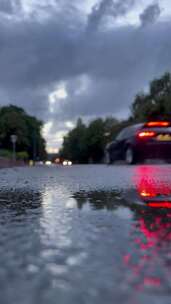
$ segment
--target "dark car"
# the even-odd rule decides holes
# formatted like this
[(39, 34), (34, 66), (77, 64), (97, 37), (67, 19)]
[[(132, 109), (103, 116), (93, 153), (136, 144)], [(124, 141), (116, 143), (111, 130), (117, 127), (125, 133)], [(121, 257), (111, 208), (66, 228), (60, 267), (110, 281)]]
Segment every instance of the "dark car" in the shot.
[(165, 159), (170, 162), (171, 158), (171, 122), (167, 121), (153, 121), (145, 123), (137, 124), (128, 127), (123, 129), (118, 135), (115, 140), (108, 144), (107, 145), (105, 150), (106, 160), (107, 163), (111, 163), (117, 160), (125, 160), (129, 164), (134, 164), (138, 162), (142, 162), (146, 159)]

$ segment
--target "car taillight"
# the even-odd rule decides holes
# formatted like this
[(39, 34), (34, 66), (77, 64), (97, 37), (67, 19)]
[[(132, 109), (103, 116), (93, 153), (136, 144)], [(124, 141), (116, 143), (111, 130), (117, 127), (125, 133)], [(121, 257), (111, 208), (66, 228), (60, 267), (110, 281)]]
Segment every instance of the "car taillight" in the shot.
[(161, 202), (150, 202), (147, 204), (149, 207), (158, 208), (167, 208), (171, 209), (171, 202), (169, 201), (163, 201)]
[(138, 133), (138, 137), (139, 139), (152, 138), (156, 136), (156, 132), (152, 131), (142, 131)]
[(167, 127), (171, 126), (171, 123), (167, 121), (151, 121), (153, 122), (149, 122), (144, 125), (147, 127)]

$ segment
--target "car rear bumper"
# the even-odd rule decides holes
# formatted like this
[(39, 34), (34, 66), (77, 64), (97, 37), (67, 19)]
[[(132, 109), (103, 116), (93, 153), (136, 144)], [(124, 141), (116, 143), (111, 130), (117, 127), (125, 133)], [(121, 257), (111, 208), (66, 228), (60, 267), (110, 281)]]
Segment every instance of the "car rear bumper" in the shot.
[(171, 159), (171, 142), (164, 142), (160, 143), (161, 142), (157, 143), (148, 143), (140, 144), (136, 147), (137, 153), (141, 158), (152, 158), (156, 159), (160, 158), (165, 159)]

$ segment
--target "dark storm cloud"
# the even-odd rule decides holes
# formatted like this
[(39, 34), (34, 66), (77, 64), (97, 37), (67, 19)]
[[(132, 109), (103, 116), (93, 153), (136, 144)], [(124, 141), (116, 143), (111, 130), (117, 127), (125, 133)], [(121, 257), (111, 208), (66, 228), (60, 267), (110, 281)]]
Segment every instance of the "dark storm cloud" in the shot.
[(128, 112), (129, 106), (132, 102), (137, 92), (145, 88), (151, 80), (167, 70), (171, 70), (171, 43), (169, 38), (171, 27), (171, 23), (159, 23), (154, 26), (152, 26), (146, 30), (146, 28), (125, 27), (106, 33), (97, 33), (93, 36), (89, 36), (89, 42), (87, 43), (85, 38), (81, 43), (81, 47), (79, 55), (83, 63), (83, 70), (88, 77), (89, 81), (86, 89), (78, 93), (78, 90), (82, 85), (80, 78), (76, 77), (67, 83), (68, 98), (60, 103), (60, 109), (57, 105), (56, 117), (64, 116), (66, 120), (80, 115), (84, 116), (109, 114), (118, 115), (123, 115)]
[(88, 29), (98, 29), (99, 26), (103, 20), (104, 17), (106, 17), (110, 16), (116, 19), (117, 17), (122, 16), (132, 7), (135, 1), (136, 0), (126, 0), (122, 1), (118, 0), (102, 0), (94, 6), (90, 15), (89, 14), (88, 23)]
[[(54, 121), (54, 127), (58, 132), (61, 122), (75, 119), (79, 116), (87, 117), (103, 115), (127, 115), (129, 107), (136, 93), (147, 85), (150, 80), (171, 68), (171, 44), (170, 39), (171, 23), (158, 22), (147, 27), (129, 26), (120, 26), (108, 31), (95, 30), (95, 24), (99, 26), (103, 18), (109, 15), (109, 10), (102, 6), (103, 0), (95, 11), (91, 14), (86, 22), (78, 12), (68, 5), (61, 11), (49, 9), (50, 18), (40, 19), (33, 17), (16, 20), (10, 20), (6, 22), (4, 18), (0, 19), (0, 94), (1, 104), (12, 103), (22, 106), (31, 113), (37, 115), (46, 121), (50, 120)], [(59, 100), (50, 107), (48, 96), (62, 81), (65, 85), (69, 96), (65, 99)], [(112, 15), (123, 15), (132, 1), (123, 2), (128, 4), (120, 7), (118, 2), (118, 10), (112, 9)], [(114, 2), (108, 1), (109, 6)], [(154, 17), (149, 20), (154, 21)]]
[(0, 0), (0, 13), (5, 13), (3, 14), (11, 15), (15, 13), (20, 9), (21, 9), (21, 1), (19, 0)]
[(161, 9), (158, 3), (154, 3), (154, 4), (149, 5), (140, 16), (140, 19), (143, 26), (145, 26), (150, 24), (156, 22), (156, 21), (159, 17), (161, 13)]
[(0, 0), (0, 12), (7, 13), (7, 14), (11, 14), (13, 12), (13, 8), (12, 1), (4, 0)]
[[(1, 67), (0, 76), (0, 92), (1, 100), (6, 103), (16, 103), (24, 107), (35, 114), (38, 114), (39, 110), (42, 118), (47, 118), (48, 114), (48, 95), (51, 91), (55, 83), (66, 78), (71, 77), (77, 73), (78, 68), (72, 59), (76, 56), (78, 39), (76, 36), (78, 35), (77, 30), (68, 28), (72, 22), (71, 17), (69, 23), (67, 15), (63, 16), (57, 20), (56, 16), (52, 15), (52, 19), (45, 22), (41, 22), (35, 19), (17, 20), (18, 21), (9, 20), (6, 23), (4, 19), (0, 20), (0, 63)], [(78, 25), (76, 21), (74, 25)], [(3, 93), (7, 91), (7, 95)]]

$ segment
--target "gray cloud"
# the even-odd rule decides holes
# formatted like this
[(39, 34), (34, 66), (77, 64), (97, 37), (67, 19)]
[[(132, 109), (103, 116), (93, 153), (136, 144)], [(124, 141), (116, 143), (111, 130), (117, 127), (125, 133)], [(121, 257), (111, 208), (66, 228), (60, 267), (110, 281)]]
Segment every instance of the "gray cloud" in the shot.
[(0, 12), (7, 13), (7, 14), (11, 14), (13, 12), (13, 8), (12, 1), (4, 0), (0, 0)]
[(21, 0), (0, 0), (0, 11), (1, 15), (3, 13), (9, 15), (10, 15), (14, 14), (19, 11), (19, 8), (20, 10), (22, 6), (21, 4)]
[(98, 28), (103, 20), (104, 17), (108, 17), (110, 16), (116, 19), (117, 17), (125, 15), (130, 8), (134, 5), (135, 0), (126, 0), (122, 1), (118, 0), (102, 0), (94, 6), (91, 13), (88, 18), (88, 29), (94, 29), (94, 30), (98, 29)]
[(145, 26), (153, 23), (156, 22), (159, 17), (161, 13), (161, 9), (158, 3), (154, 3), (154, 4), (149, 5), (140, 16), (140, 20), (142, 24), (142, 26)]
[[(124, 115), (124, 113), (128, 113), (129, 107), (134, 98), (135, 94), (146, 86), (153, 77), (156, 77), (167, 70), (171, 69), (171, 54), (170, 56), (171, 44), (169, 38), (171, 27), (171, 23), (159, 23), (149, 28), (138, 28), (133, 26), (123, 27), (113, 31), (107, 32), (98, 32), (92, 36), (90, 34), (88, 42), (85, 36), (81, 36), (80, 43), (76, 44), (81, 46), (77, 54), (80, 60), (75, 62), (79, 68), (79, 74), (72, 75), (72, 79), (66, 80), (66, 85), (68, 93), (68, 98), (62, 101), (59, 108), (58, 104), (54, 115), (57, 119), (62, 116), (66, 119), (76, 118), (79, 114), (83, 116), (98, 115), (103, 115), (112, 113), (118, 115)], [(82, 77), (87, 79), (87, 86), (78, 93), (78, 88), (82, 88)]]
[[(165, 71), (171, 69), (171, 44), (170, 40), (171, 22), (158, 22), (148, 27), (122, 26), (109, 31), (95, 31), (94, 24), (89, 18), (89, 27), (81, 15), (66, 3), (65, 7), (59, 12), (50, 8), (49, 13), (51, 17), (40, 20), (34, 17), (18, 20), (12, 19), (6, 22), (4, 18), (0, 19), (0, 96), (1, 104), (14, 103), (25, 108), (30, 113), (36, 115), (44, 120), (53, 122), (52, 132), (67, 129), (64, 122), (75, 120), (81, 115), (86, 119), (99, 115), (103, 116), (108, 115), (123, 116), (128, 114), (130, 105), (136, 93), (144, 87), (154, 77), (158, 76)], [(48, 95), (61, 83), (65, 84), (68, 95), (66, 99), (57, 100), (53, 105), (49, 104)], [(98, 22), (97, 24), (101, 23), (101, 17)]]

